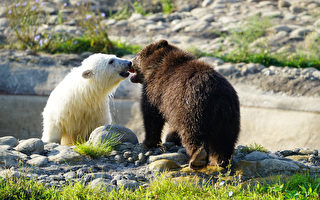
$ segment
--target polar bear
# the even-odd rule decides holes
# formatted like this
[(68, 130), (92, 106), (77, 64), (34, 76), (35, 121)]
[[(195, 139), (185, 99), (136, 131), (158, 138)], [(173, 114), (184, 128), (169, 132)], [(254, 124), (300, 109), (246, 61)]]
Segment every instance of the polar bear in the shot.
[(132, 65), (131, 61), (119, 58), (113, 55), (97, 53), (90, 56), (83, 61), (80, 67), (73, 68), (69, 74), (62, 80), (52, 92), (49, 97), (43, 112), (43, 131), (42, 140), (45, 142), (52, 142), (59, 143), (63, 145), (74, 145), (78, 141), (86, 141), (93, 130), (98, 127), (105, 124), (111, 124), (112, 121), (109, 109), (108, 98), (108, 94), (112, 93), (120, 82), (129, 76), (129, 71)]

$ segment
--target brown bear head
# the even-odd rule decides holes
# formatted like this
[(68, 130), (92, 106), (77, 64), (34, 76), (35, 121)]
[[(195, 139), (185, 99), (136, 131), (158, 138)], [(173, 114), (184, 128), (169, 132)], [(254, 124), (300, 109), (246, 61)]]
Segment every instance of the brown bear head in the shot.
[(134, 83), (143, 83), (155, 72), (158, 67), (163, 61), (163, 60), (169, 53), (170, 52), (178, 49), (178, 48), (170, 44), (165, 40), (161, 40), (159, 41), (148, 45), (143, 49), (142, 49), (132, 61), (132, 66), (135, 73), (131, 78), (130, 80)]

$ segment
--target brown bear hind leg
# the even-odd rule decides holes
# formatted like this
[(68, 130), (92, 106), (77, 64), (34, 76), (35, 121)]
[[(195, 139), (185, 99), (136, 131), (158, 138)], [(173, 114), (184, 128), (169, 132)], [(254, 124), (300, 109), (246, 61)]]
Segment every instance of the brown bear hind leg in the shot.
[(170, 132), (166, 135), (166, 137), (165, 141), (168, 142), (172, 142), (176, 145), (181, 146), (181, 140), (179, 134), (178, 136), (178, 132), (171, 129), (170, 128)]
[(209, 165), (214, 166), (219, 166), (225, 168), (228, 166), (231, 160), (232, 153), (226, 153), (226, 152), (218, 154), (218, 153), (213, 150), (213, 148), (210, 148), (209, 157)]

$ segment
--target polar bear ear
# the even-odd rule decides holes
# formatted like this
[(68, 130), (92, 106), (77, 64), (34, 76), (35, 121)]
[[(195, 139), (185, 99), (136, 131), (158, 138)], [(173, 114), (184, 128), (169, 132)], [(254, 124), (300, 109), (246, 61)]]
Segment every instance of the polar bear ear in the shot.
[(82, 77), (86, 79), (90, 79), (94, 74), (92, 70), (86, 70), (82, 73)]

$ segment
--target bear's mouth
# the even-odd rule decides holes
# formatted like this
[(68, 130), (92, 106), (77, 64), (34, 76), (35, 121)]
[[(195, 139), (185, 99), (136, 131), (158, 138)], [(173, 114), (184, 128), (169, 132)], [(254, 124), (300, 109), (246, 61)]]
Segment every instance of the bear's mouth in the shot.
[(130, 78), (131, 81), (135, 79), (136, 73), (133, 67), (132, 67), (127, 71), (133, 74), (132, 75)]
[(119, 75), (125, 78), (127, 78), (128, 77), (130, 73), (127, 71), (122, 71), (124, 72), (120, 72)]

